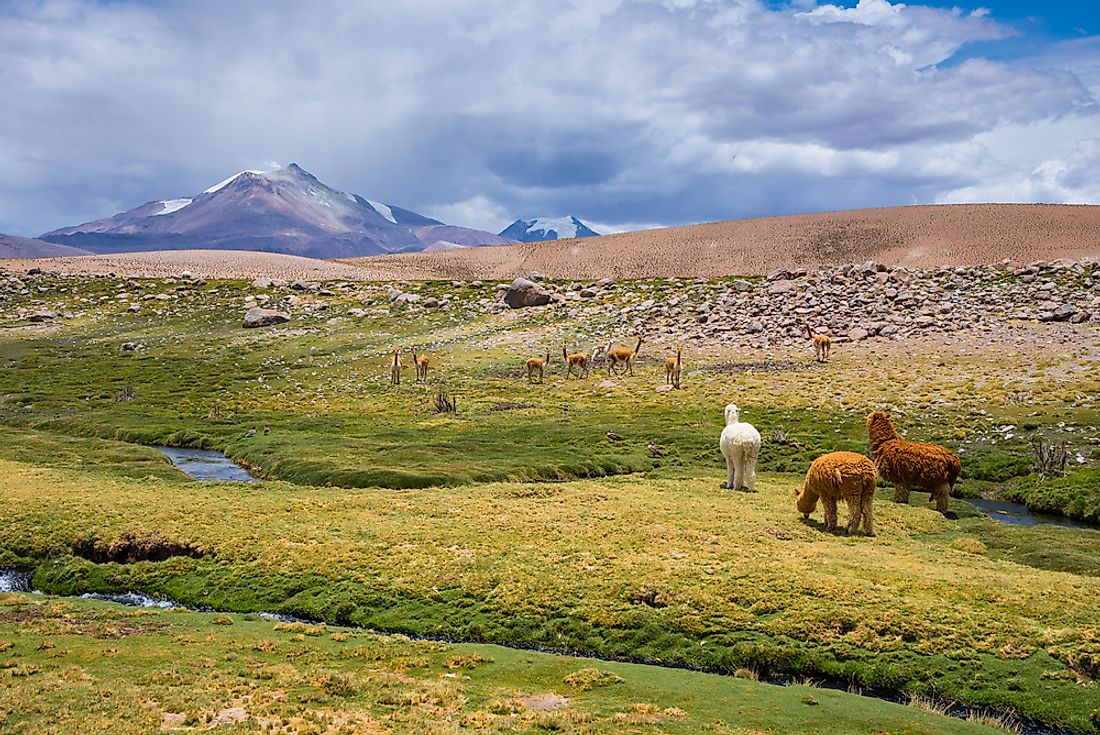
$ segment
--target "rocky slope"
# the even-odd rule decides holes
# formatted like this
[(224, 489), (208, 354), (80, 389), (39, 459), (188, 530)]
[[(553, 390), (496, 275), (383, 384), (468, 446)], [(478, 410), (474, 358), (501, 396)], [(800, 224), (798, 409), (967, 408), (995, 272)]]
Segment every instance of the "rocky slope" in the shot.
[(366, 263), (402, 278), (512, 279), (536, 270), (553, 278), (593, 279), (680, 276), (705, 277), (766, 274), (781, 267), (810, 269), (873, 260), (890, 266), (927, 267), (996, 264), (1007, 258), (1021, 262), (1100, 256), (1100, 206), (1048, 205), (993, 205), (982, 204), (902, 207), (730, 221), (613, 235), (426, 254), (402, 255)]

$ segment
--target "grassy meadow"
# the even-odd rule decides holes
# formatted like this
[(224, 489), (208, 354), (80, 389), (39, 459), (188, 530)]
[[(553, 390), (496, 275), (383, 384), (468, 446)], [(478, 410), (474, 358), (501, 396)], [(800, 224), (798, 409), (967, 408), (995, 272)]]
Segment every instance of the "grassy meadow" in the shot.
[[(36, 587), (57, 595), (131, 589), (232, 613), (224, 627), (199, 614), (127, 612), (86, 602), (0, 597), (0, 659), (15, 700), (36, 702), (40, 713), (73, 707), (113, 680), (126, 707), (157, 700), (134, 726), (177, 712), (205, 724), (250, 696), (249, 717), (275, 717), (292, 731), (334, 732), (367, 718), (407, 732), (481, 730), (821, 732), (825, 715), (838, 732), (979, 732), (978, 724), (920, 719), (934, 715), (834, 692), (771, 688), (749, 680), (482, 648), (497, 643), (760, 678), (815, 677), (1015, 713), (1085, 733), (1100, 731), (1100, 533), (1086, 529), (1002, 527), (954, 499), (951, 519), (933, 512), (921, 492), (910, 507), (895, 505), (884, 487), (875, 505), (877, 538), (826, 533), (819, 514), (804, 522), (792, 498), (811, 459), (836, 448), (866, 452), (865, 414), (888, 409), (909, 437), (946, 443), (964, 459), (960, 494), (997, 494), (1082, 519), (1100, 518), (1099, 448), (1089, 442), (1100, 424), (1100, 337), (1086, 328), (1021, 324), (1011, 333), (841, 345), (827, 364), (814, 363), (809, 347), (744, 350), (713, 344), (686, 345), (683, 390), (657, 390), (676, 335), (650, 335), (632, 377), (564, 379), (560, 344), (586, 350), (610, 334), (633, 347), (630, 306), (643, 298), (707, 299), (724, 284), (626, 283), (597, 300), (553, 309), (495, 313), (485, 308), (492, 291), (430, 282), (406, 287), (449, 302), (445, 310), (391, 308), (381, 286), (333, 284), (324, 292), (269, 291), (274, 301), (291, 296), (292, 321), (277, 329), (241, 330), (249, 283), (42, 279), (18, 306), (68, 310), (69, 318), (39, 325), (18, 320), (6, 301), (0, 320), (0, 566), (31, 566)], [(732, 400), (764, 436), (757, 494), (727, 492), (717, 443), (724, 404)], [(270, 481), (256, 486), (191, 482), (148, 444), (219, 448)], [(249, 614), (272, 610), (328, 623), (464, 641), (454, 648), (343, 631), (285, 641)], [(128, 535), (163, 538), (201, 551), (156, 562), (94, 563), (80, 553)], [(137, 616), (141, 632), (109, 641), (123, 667), (106, 672), (92, 649), (102, 641), (63, 621)], [(1067, 475), (1044, 480), (1031, 470), (1030, 438), (1067, 442), (1072, 458)], [(408, 353), (401, 386), (390, 386), (386, 355), (396, 346), (430, 354), (429, 380), (417, 385)], [(562, 677), (590, 667), (612, 671), (625, 682), (573, 697)], [(185, 707), (203, 665), (225, 686), (215, 707)], [(441, 662), (455, 651), (494, 658), (470, 668), (471, 681), (441, 678)], [(506, 704), (526, 692), (570, 696), (568, 707), (548, 712)], [(552, 363), (544, 384), (527, 383), (522, 363), (550, 348)], [(61, 626), (72, 662), (29, 643)], [(356, 666), (356, 647), (385, 648), (368, 672)], [(458, 413), (435, 414), (432, 403), (441, 390), (456, 400)], [(386, 702), (395, 681), (406, 685), (413, 701)], [(175, 662), (165, 647), (183, 637), (187, 659)], [(184, 683), (177, 700), (162, 691), (175, 676)], [(278, 640), (271, 652), (254, 649), (260, 637)], [(126, 305), (143, 295), (142, 310), (125, 314)], [(517, 689), (515, 667), (533, 670)]]

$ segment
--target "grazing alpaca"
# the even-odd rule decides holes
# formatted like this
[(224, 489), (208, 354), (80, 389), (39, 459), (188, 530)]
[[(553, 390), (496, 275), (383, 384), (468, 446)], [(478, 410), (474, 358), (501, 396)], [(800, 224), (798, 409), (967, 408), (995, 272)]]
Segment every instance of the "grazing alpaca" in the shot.
[(576, 369), (578, 374), (578, 378), (587, 377), (589, 373), (589, 359), (587, 355), (583, 353), (568, 354), (566, 348), (563, 342), (562, 350), (564, 359), (567, 365), (567, 379), (573, 374), (573, 370)]
[(665, 364), (666, 378), (666, 384), (671, 384), (674, 388), (679, 389), (682, 364), (682, 346), (678, 346), (676, 355), (668, 357)]
[(412, 354), (416, 371), (416, 378), (417, 382), (426, 381), (429, 364), (429, 358), (425, 355), (422, 354), (418, 356), (414, 348)]
[(400, 377), (401, 365), (399, 357), (399, 353), (396, 348), (393, 352), (392, 359), (390, 379), (391, 384), (400, 385)]
[(720, 448), (725, 458), (727, 467), (727, 481), (723, 487), (737, 490), (744, 486), (750, 492), (755, 492), (756, 463), (760, 450), (761, 440), (759, 432), (751, 424), (739, 422), (739, 408), (734, 404), (728, 404), (725, 409), (726, 425), (720, 437)]
[(621, 366), (624, 372), (628, 371), (632, 377), (632, 368), (633, 362), (638, 352), (643, 341), (640, 335), (635, 348), (633, 351), (625, 348), (618, 348), (607, 351), (608, 362), (608, 374), (611, 375), (617, 366)]
[(862, 520), (864, 531), (868, 536), (875, 536), (872, 502), (876, 484), (877, 475), (874, 463), (863, 455), (845, 451), (840, 451), (824, 455), (814, 460), (807, 473), (802, 490), (795, 493), (797, 510), (806, 518), (815, 511), (818, 499), (822, 500), (825, 511), (825, 525), (827, 530), (834, 531), (837, 525), (837, 505), (839, 500), (846, 500), (849, 511), (847, 533), (854, 534)]
[(909, 441), (899, 438), (888, 415), (883, 412), (872, 412), (867, 418), (869, 446), (880, 476), (895, 487), (894, 501), (908, 504), (910, 486), (929, 492), (939, 512), (946, 514), (949, 496), (961, 470), (961, 465), (958, 455), (939, 445)]
[(826, 361), (829, 356), (831, 349), (831, 340), (829, 336), (825, 334), (814, 334), (807, 322), (805, 325), (807, 335), (812, 341), (815, 353), (815, 359), (820, 362)]
[(528, 381), (531, 382), (534, 376), (538, 375), (538, 382), (543, 382), (545, 371), (551, 357), (548, 349), (544, 358), (529, 358), (526, 363)]

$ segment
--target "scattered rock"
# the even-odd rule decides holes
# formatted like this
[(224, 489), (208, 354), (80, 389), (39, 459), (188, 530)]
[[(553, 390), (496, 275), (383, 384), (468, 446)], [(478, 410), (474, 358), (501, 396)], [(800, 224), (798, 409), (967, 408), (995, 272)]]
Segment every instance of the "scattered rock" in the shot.
[(258, 307), (254, 307), (245, 314), (242, 325), (245, 328), (256, 328), (284, 323), (290, 320), (290, 316), (286, 313), (275, 310)]
[(768, 286), (767, 293), (771, 295), (777, 295), (787, 293), (795, 290), (796, 286), (794, 282), (789, 280), (777, 280)]
[(537, 284), (525, 278), (517, 278), (507, 289), (504, 298), (504, 303), (511, 308), (520, 308), (545, 305), (550, 302), (551, 296)]

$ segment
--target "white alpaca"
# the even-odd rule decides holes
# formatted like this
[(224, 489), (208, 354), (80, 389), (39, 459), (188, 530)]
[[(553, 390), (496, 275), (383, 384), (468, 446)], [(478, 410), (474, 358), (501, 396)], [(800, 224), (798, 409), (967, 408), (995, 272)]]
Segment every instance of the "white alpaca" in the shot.
[(761, 438), (757, 429), (750, 424), (739, 421), (739, 408), (734, 404), (728, 404), (725, 409), (726, 425), (720, 437), (720, 447), (726, 461), (728, 477), (724, 487), (735, 490), (746, 487), (749, 492), (755, 492), (756, 464), (760, 450)]

